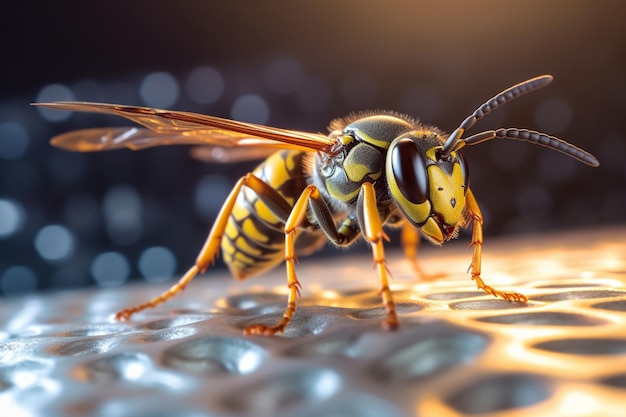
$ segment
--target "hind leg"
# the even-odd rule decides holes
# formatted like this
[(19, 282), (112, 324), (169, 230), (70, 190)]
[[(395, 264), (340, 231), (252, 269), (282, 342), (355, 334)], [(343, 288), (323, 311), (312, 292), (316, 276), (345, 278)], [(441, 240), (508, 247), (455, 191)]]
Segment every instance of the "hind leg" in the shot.
[(117, 312), (115, 316), (116, 320), (126, 320), (136, 313), (163, 303), (184, 290), (189, 283), (198, 273), (202, 273), (212, 264), (219, 251), (219, 247), (229, 218), (241, 190), (245, 185), (253, 190), (259, 195), (266, 196), (269, 208), (278, 213), (287, 213), (291, 210), (289, 204), (270, 186), (252, 174), (247, 174), (238, 181), (225, 201), (212, 227), (205, 243), (197, 258), (195, 263), (183, 276), (179, 281), (161, 294), (146, 302)]

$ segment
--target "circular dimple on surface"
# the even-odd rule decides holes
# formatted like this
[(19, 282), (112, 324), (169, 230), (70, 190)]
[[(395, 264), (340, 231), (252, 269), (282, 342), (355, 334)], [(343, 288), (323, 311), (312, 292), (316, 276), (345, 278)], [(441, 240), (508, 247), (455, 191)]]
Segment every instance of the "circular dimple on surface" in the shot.
[(112, 335), (128, 331), (132, 328), (128, 325), (117, 323), (112, 324), (90, 324), (83, 328), (76, 329), (60, 332), (50, 334), (47, 336), (64, 337), (92, 337)]
[(622, 374), (619, 374), (608, 377), (601, 380), (600, 383), (614, 388), (617, 388), (626, 390), (626, 373)]
[(320, 403), (332, 397), (340, 390), (342, 383), (340, 376), (332, 369), (316, 369), (297, 370), (268, 379), (247, 387), (226, 397), (223, 401), (225, 406), (234, 411), (250, 415), (275, 415), (284, 413), (287, 409), (295, 406), (306, 407)]
[(4, 375), (0, 374), (0, 393), (11, 388), (12, 387), (12, 383), (5, 378)]
[(557, 340), (553, 340), (536, 343), (532, 347), (536, 349), (552, 352), (579, 355), (617, 355), (626, 353), (626, 340), (622, 339), (602, 338), (565, 338)]
[(216, 303), (217, 306), (226, 310), (239, 310), (242, 312), (251, 312), (258, 313), (259, 310), (266, 311), (269, 309), (273, 311), (280, 306), (281, 307), (285, 305), (286, 295), (268, 292), (266, 293), (248, 293), (235, 295), (219, 299)]
[(47, 361), (29, 358), (27, 358), (16, 362), (10, 365), (0, 368), (0, 391), (13, 386), (22, 388), (27, 387), (35, 383), (40, 379), (47, 376), (54, 366), (51, 361)]
[[(385, 308), (381, 307), (377, 307), (375, 308), (368, 308), (356, 309), (352, 312), (347, 315), (350, 318), (362, 320), (375, 319), (383, 320), (386, 316)], [(396, 304), (396, 309), (397, 313), (401, 315), (406, 314), (417, 312), (423, 309), (422, 305), (415, 303), (411, 303), (401, 302)]]
[(47, 347), (46, 351), (50, 354), (58, 356), (72, 356), (96, 353), (104, 353), (112, 349), (118, 343), (119, 339), (105, 336), (103, 337), (94, 337), (86, 339), (81, 339), (53, 344)]
[(148, 333), (144, 333), (132, 338), (131, 341), (141, 343), (148, 343), (164, 341), (181, 339), (189, 337), (194, 335), (199, 331), (195, 328), (191, 327), (182, 327), (168, 328), (159, 330)]
[(123, 352), (116, 354), (110, 355), (85, 363), (79, 365), (71, 371), (71, 375), (80, 381), (105, 382), (123, 380), (133, 381), (141, 379), (152, 366), (150, 358), (146, 354), (131, 352)]
[(425, 298), (429, 300), (440, 301), (447, 301), (467, 298), (471, 298), (485, 295), (485, 293), (478, 291), (451, 291), (449, 292), (433, 293), (425, 296)]
[(487, 323), (520, 325), (547, 326), (596, 326), (605, 324), (608, 322), (600, 318), (589, 315), (574, 314), (558, 312), (533, 312), (529, 313), (523, 313), (481, 317), (475, 320)]
[(285, 353), (288, 356), (304, 358), (308, 357), (333, 356), (341, 355), (351, 357), (357, 357), (363, 348), (359, 343), (362, 338), (362, 333), (355, 331), (345, 331), (336, 332), (301, 343), (295, 345), (289, 348)]
[(456, 302), (450, 304), (450, 308), (456, 310), (495, 310), (512, 309), (530, 307), (532, 306), (532, 304), (519, 301), (510, 301), (502, 299), (497, 299), (486, 299), (467, 301)]
[(598, 303), (593, 305), (592, 307), (594, 308), (615, 311), (626, 312), (626, 300), (617, 300), (615, 301), (610, 301)]
[(159, 330), (172, 328), (174, 327), (187, 325), (205, 320), (209, 317), (208, 316), (202, 315), (184, 315), (177, 317), (173, 318), (169, 318), (151, 321), (143, 324), (141, 327), (150, 330)]
[(399, 382), (422, 379), (439, 373), (444, 370), (470, 361), (486, 349), (488, 342), (487, 338), (478, 334), (457, 332), (447, 334), (429, 335), (422, 340), (418, 341), (386, 355), (384, 359), (375, 365), (373, 369), (374, 374), (386, 381)]
[(445, 402), (462, 414), (473, 414), (490, 413), (535, 405), (549, 398), (552, 390), (546, 379), (526, 374), (505, 374), (483, 377), (477, 380), (473, 379), (466, 385), (446, 397)]
[(626, 297), (626, 292), (622, 291), (606, 290), (589, 290), (587, 291), (568, 291), (551, 294), (541, 295), (532, 297), (534, 301), (562, 301), (567, 300), (590, 299), (600, 298), (617, 297)]
[(350, 394), (344, 395), (342, 394), (323, 403), (318, 406), (313, 405), (308, 407), (304, 414), (298, 414), (307, 417), (399, 417), (411, 414), (401, 412), (397, 405), (387, 401), (387, 399), (365, 394)]
[(267, 359), (267, 352), (257, 345), (247, 340), (234, 338), (209, 336), (180, 343), (164, 352), (162, 360), (165, 366), (194, 373), (217, 374), (248, 374), (257, 370)]

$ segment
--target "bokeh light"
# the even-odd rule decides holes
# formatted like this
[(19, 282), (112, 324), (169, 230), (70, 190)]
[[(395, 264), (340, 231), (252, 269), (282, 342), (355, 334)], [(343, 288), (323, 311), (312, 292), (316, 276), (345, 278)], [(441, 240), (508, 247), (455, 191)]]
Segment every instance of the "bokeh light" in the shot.
[[(35, 101), (38, 102), (67, 101), (75, 100), (75, 96), (72, 91), (68, 86), (61, 84), (49, 84), (42, 88), (38, 94)], [(60, 122), (68, 120), (72, 114), (71, 112), (61, 111), (51, 109), (43, 107), (37, 107), (37, 110), (46, 121), (53, 122)]]
[(268, 122), (270, 115), (270, 110), (268, 104), (261, 96), (254, 94), (246, 94), (237, 98), (231, 109), (231, 117), (235, 120), (259, 124), (265, 124)]
[(142, 231), (142, 201), (140, 195), (134, 188), (129, 185), (118, 185), (109, 189), (106, 193), (103, 200), (102, 208), (105, 219), (107, 233), (114, 242), (119, 245), (127, 245), (135, 242), (140, 238)]
[(201, 66), (192, 70), (185, 82), (186, 91), (192, 100), (198, 104), (209, 104), (217, 102), (222, 97), (225, 87), (225, 82), (223, 77), (217, 69), (207, 66)]
[(178, 81), (170, 74), (166, 72), (154, 72), (146, 76), (142, 82), (140, 88), (140, 96), (145, 105), (150, 107), (165, 108), (169, 108), (173, 106), (178, 99), (180, 92)]
[(24, 209), (18, 202), (7, 199), (0, 199), (0, 239), (8, 238), (18, 232), (24, 224), (26, 215)]
[(264, 73), (264, 79), (270, 89), (274, 92), (281, 94), (286, 94), (298, 91), (302, 83), (303, 76), (301, 66), (294, 58), (288, 57), (283, 57), (272, 60), (266, 67)]
[(25, 128), (20, 123), (14, 122), (6, 122), (0, 124), (0, 159), (10, 160), (19, 158), (23, 156), (27, 149), (29, 144), (29, 136)]
[(153, 282), (163, 282), (171, 279), (176, 269), (176, 259), (172, 251), (167, 248), (158, 246), (148, 248), (141, 253), (138, 263), (139, 270), (146, 281)]
[(130, 264), (125, 256), (117, 252), (104, 252), (95, 257), (91, 265), (91, 273), (96, 283), (103, 287), (110, 287), (119, 286), (126, 282), (130, 274)]
[(197, 215), (208, 221), (213, 220), (219, 211), (225, 199), (228, 195), (232, 187), (232, 183), (223, 175), (210, 174), (203, 177), (196, 185), (194, 193), (194, 205)]
[(11, 295), (17, 295), (32, 292), (37, 289), (38, 279), (32, 269), (26, 266), (18, 265), (16, 266), (11, 266), (4, 271), (0, 277), (0, 288), (4, 294)]
[(60, 225), (49, 225), (42, 228), (37, 234), (34, 241), (35, 247), (39, 255), (44, 259), (48, 261), (60, 261), (68, 259), (74, 252), (77, 244), (76, 239), (71, 231), (67, 227)]

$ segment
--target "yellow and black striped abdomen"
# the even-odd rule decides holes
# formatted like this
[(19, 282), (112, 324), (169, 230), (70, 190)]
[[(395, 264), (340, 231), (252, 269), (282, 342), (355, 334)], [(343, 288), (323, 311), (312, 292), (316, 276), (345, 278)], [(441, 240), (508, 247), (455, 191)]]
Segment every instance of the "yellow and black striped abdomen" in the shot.
[[(244, 187), (239, 194), (229, 219), (221, 243), (222, 256), (234, 276), (238, 279), (243, 279), (270, 269), (281, 263), (284, 258), (284, 224), (267, 207), (251, 189)], [(268, 184), (286, 199), (291, 207), (307, 185), (303, 161), (307, 154), (299, 151), (281, 151), (270, 156), (254, 170), (253, 174)]]

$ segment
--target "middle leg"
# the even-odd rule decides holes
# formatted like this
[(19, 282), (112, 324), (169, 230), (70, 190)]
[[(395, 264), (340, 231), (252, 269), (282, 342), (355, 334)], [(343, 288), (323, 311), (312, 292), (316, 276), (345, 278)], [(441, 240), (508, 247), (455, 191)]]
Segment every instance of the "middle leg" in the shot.
[(420, 242), (420, 238), (419, 231), (407, 221), (402, 225), (401, 234), (401, 241), (404, 251), (406, 259), (410, 262), (416, 274), (424, 281), (432, 281), (444, 277), (446, 273), (428, 273), (423, 270), (417, 258), (417, 253)]

